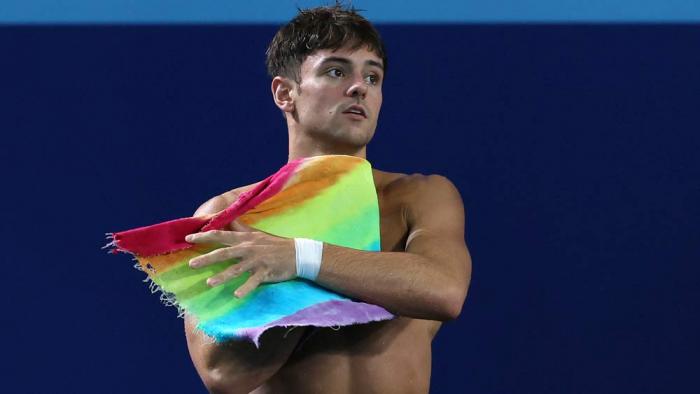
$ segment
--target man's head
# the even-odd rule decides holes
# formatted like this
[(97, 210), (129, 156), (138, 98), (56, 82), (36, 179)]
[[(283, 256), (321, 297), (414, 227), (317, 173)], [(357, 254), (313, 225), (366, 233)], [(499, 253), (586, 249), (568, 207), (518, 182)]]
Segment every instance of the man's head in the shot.
[(378, 32), (370, 22), (363, 17), (353, 8), (345, 9), (338, 2), (335, 6), (321, 7), (299, 11), (298, 15), (276, 33), (266, 52), (266, 59), (267, 71), (271, 78), (282, 76), (300, 82), (300, 67), (306, 57), (318, 50), (325, 49), (337, 50), (342, 47), (348, 47), (352, 49), (366, 47), (377, 55), (382, 61), (385, 74), (387, 67), (387, 60), (384, 45)]
[(281, 28), (272, 41), (267, 52), (267, 66), (272, 79), (272, 93), (276, 104), (284, 112), (290, 132), (290, 151), (295, 143), (304, 151), (309, 144), (319, 147), (314, 152), (321, 151), (351, 154), (363, 154), (365, 146), (373, 136), (382, 102), (381, 88), (386, 66), (386, 57), (383, 44), (376, 29), (354, 10), (345, 9), (337, 5), (303, 10), (290, 22)]

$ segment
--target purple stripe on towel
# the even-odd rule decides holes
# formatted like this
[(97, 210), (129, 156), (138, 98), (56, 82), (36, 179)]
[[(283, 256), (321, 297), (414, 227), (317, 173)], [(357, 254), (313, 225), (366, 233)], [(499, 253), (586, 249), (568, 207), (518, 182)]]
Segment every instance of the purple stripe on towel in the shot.
[(305, 308), (293, 314), (265, 325), (257, 327), (238, 330), (237, 335), (251, 339), (255, 344), (259, 348), (259, 338), (263, 332), (270, 328), (277, 327), (309, 326), (322, 327), (343, 326), (391, 319), (395, 316), (378, 306), (360, 302), (332, 300)]

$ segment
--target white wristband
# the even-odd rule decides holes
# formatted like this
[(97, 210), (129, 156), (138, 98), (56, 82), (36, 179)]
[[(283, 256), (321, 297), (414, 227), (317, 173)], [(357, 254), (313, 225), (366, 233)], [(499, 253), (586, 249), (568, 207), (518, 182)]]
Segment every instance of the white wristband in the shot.
[(310, 239), (300, 238), (294, 238), (296, 254), (296, 268), (298, 277), (304, 278), (312, 281), (316, 279), (320, 270), (322, 260), (323, 242)]

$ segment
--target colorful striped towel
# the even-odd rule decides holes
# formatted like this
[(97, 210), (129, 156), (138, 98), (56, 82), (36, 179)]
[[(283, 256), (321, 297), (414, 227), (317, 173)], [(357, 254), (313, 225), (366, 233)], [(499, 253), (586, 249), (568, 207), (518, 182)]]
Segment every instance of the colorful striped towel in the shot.
[(380, 237), (378, 204), (371, 166), (366, 160), (352, 156), (330, 155), (298, 159), (287, 164), (274, 174), (243, 194), (229, 207), (215, 216), (184, 218), (111, 234), (113, 252), (121, 251), (135, 255), (140, 269), (146, 272), (155, 288), (162, 291), (164, 300), (197, 318), (199, 329), (218, 342), (236, 338), (247, 338), (259, 346), (259, 336), (271, 327), (313, 326), (322, 327), (342, 326), (391, 319), (393, 315), (381, 307), (353, 300), (302, 279), (261, 285), (247, 296), (240, 299), (233, 296), (234, 290), (246, 281), (248, 273), (211, 289), (205, 280), (237, 262), (233, 259), (195, 270), (187, 265), (190, 259), (218, 248), (223, 245), (193, 245), (184, 240), (188, 234), (221, 229), (234, 220), (275, 236), (309, 238), (340, 246), (370, 251), (380, 251)]

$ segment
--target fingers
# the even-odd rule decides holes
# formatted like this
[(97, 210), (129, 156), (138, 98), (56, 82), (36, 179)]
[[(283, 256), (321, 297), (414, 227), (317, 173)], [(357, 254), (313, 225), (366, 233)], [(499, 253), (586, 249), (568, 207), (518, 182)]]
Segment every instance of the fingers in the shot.
[(253, 239), (254, 234), (250, 232), (238, 231), (232, 231), (213, 230), (200, 233), (196, 233), (185, 236), (185, 241), (198, 244), (201, 243), (216, 243), (230, 245), (246, 241), (249, 241)]
[(250, 276), (246, 282), (237, 289), (234, 293), (235, 297), (241, 298), (245, 296), (258, 287), (264, 280), (266, 276), (264, 270), (259, 270), (254, 273)]
[(208, 253), (194, 258), (189, 261), (189, 266), (192, 268), (200, 268), (234, 258), (240, 259), (249, 256), (251, 247), (248, 243), (242, 243), (235, 246), (217, 249)]
[[(230, 267), (226, 270), (208, 279), (207, 284), (212, 287), (219, 285), (236, 277), (247, 271), (251, 270), (255, 264), (254, 262), (246, 262), (248, 263), (243, 263)], [(248, 278), (244, 284), (239, 287), (234, 293), (236, 297), (241, 298), (247, 295), (259, 286), (265, 279), (267, 275), (265, 269), (258, 269)]]
[[(192, 243), (216, 243), (226, 245), (234, 245), (216, 249), (206, 254), (194, 258), (189, 261), (189, 266), (194, 269), (208, 266), (229, 260), (237, 259), (236, 263), (206, 280), (209, 286), (217, 286), (229, 281), (245, 272), (251, 272), (250, 276), (245, 281), (233, 294), (237, 297), (244, 297), (254, 290), (263, 282), (291, 280), (295, 277), (296, 269), (294, 262), (294, 240), (277, 237), (258, 231), (239, 223), (234, 223), (232, 227), (235, 231), (227, 231), (215, 230), (187, 235), (185, 241)], [(238, 283), (245, 279), (241, 278)]]
[(245, 261), (232, 266), (223, 271), (218, 274), (213, 276), (206, 281), (209, 286), (216, 286), (228, 281), (251, 269), (255, 263), (254, 261)]

